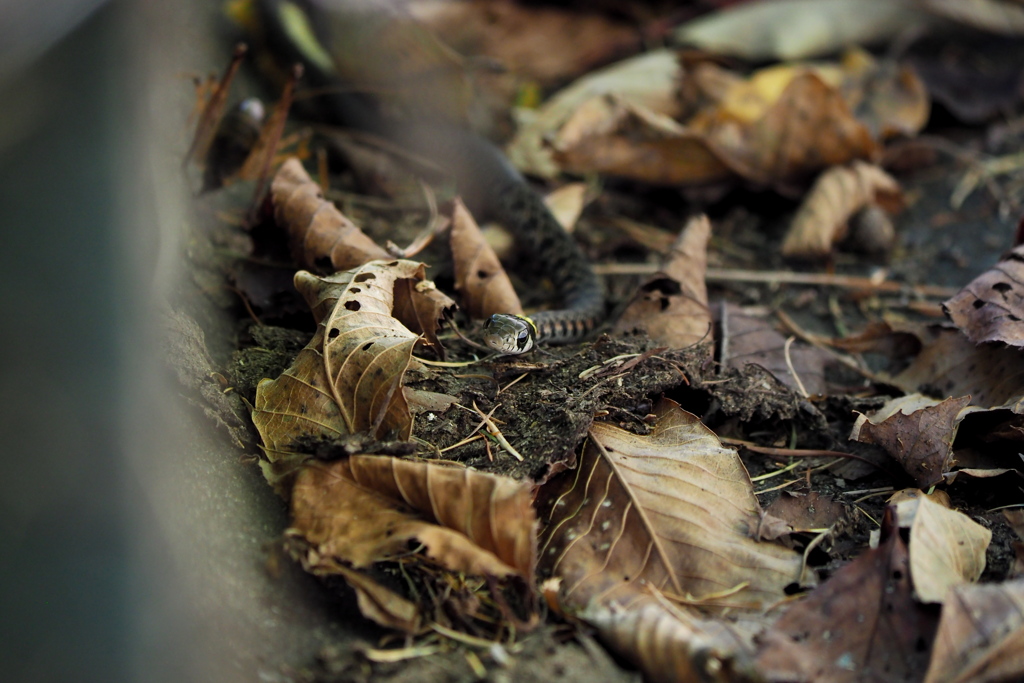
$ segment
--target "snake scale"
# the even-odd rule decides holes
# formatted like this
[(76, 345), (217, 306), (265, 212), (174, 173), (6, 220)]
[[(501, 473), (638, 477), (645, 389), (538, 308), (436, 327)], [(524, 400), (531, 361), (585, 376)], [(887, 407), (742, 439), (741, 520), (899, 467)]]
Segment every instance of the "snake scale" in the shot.
[[(499, 353), (516, 354), (532, 350), (537, 343), (571, 343), (590, 333), (603, 318), (605, 306), (601, 285), (590, 263), (571, 235), (563, 229), (540, 197), (493, 143), (453, 123), (433, 120), (393, 122), (379, 112), (368, 98), (346, 91), (324, 57), (330, 44), (329, 23), (322, 14), (328, 9), (320, 2), (304, 1), (301, 5), (287, 0), (258, 0), (254, 5), (259, 14), (261, 37), (276, 61), (283, 66), (300, 60), (306, 66), (306, 87), (322, 94), (304, 101), (308, 114), (323, 122), (358, 129), (378, 135), (435, 162), (452, 176), (466, 205), (478, 220), (494, 220), (506, 226), (533, 258), (538, 270), (546, 274), (562, 297), (563, 308), (539, 312), (529, 317), (495, 313), (485, 324), (484, 341)], [(285, 21), (300, 9), (306, 25), (297, 27)], [(303, 47), (313, 37), (317, 45)]]

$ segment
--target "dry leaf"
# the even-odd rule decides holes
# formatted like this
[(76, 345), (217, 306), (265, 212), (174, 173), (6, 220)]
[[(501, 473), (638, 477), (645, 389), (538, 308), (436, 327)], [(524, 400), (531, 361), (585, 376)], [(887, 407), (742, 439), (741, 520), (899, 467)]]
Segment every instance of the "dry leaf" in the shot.
[(935, 502), (923, 495), (903, 501), (895, 505), (899, 527), (910, 529), (909, 551), (911, 576), (915, 595), (919, 601), (926, 603), (942, 603), (951, 587), (961, 583), (977, 581), (985, 567), (986, 559), (985, 553), (992, 536), (991, 531), (975, 522), (965, 515)]
[(614, 333), (619, 334), (643, 332), (658, 345), (681, 349), (711, 338), (711, 315), (707, 303), (705, 276), (707, 265), (707, 244), (712, 226), (706, 215), (701, 215), (690, 220), (675, 242), (660, 271), (640, 287), (614, 327)]
[(757, 609), (784, 597), (783, 587), (800, 580), (800, 557), (777, 545), (756, 542), (750, 535), (758, 526), (760, 509), (747, 473), (736, 453), (722, 447), (717, 438), (697, 418), (665, 398), (656, 408), (657, 421), (649, 435), (641, 437), (606, 423), (594, 423), (577, 471), (566, 473), (546, 484), (539, 497), (550, 507), (540, 559), (550, 573), (563, 579), (562, 598), (565, 606), (580, 608), (595, 600), (602, 604), (626, 606), (648, 593), (648, 586), (668, 594), (700, 598), (740, 587), (744, 588), (724, 602)]
[(804, 392), (808, 395), (824, 395), (828, 392), (825, 377), (825, 366), (828, 356), (821, 350), (798, 341), (788, 344), (786, 338), (772, 327), (767, 320), (744, 313), (740, 307), (726, 302), (721, 307), (720, 326), (722, 337), (719, 353), (723, 367), (741, 370), (751, 364), (762, 367), (782, 383), (799, 392)]
[(956, 329), (930, 328), (921, 332), (922, 350), (906, 368), (891, 380), (894, 385), (908, 392), (928, 391), (949, 396), (971, 396), (971, 405), (987, 408), (1004, 408), (1018, 414), (1024, 414), (1024, 356), (1019, 349), (990, 344), (977, 346)]
[(495, 313), (522, 314), (523, 310), (512, 284), (492, 248), (488, 245), (474, 219), (461, 201), (457, 200), (454, 205), (450, 238), (455, 274), (455, 288), (461, 295), (463, 307), (471, 318), (484, 319)]
[(586, 198), (588, 187), (586, 183), (578, 182), (567, 184), (549, 193), (544, 200), (547, 207), (566, 231), (572, 232), (586, 204)]
[(597, 629), (603, 642), (642, 670), (646, 681), (654, 683), (673, 683), (684, 681), (718, 682), (756, 680), (750, 662), (753, 649), (748, 639), (725, 621), (702, 618), (686, 610), (674, 608), (650, 594), (644, 594), (626, 609), (598, 602), (589, 603), (577, 616)]
[(674, 52), (670, 50), (656, 50), (617, 63), (584, 76), (552, 97), (533, 118), (522, 125), (508, 149), (508, 157), (517, 168), (529, 174), (553, 179), (561, 170), (552, 157), (552, 149), (548, 141), (556, 139), (560, 129), (585, 101), (614, 93), (619, 101), (626, 102), (646, 110), (671, 117), (680, 112), (676, 91), (682, 72)]
[(969, 339), (977, 344), (994, 341), (1002, 342), (1014, 347), (1024, 347), (1024, 245), (1015, 248), (996, 265), (964, 287), (959, 293), (943, 304), (944, 311)]
[(318, 324), (316, 334), (291, 365), (279, 378), (258, 383), (253, 420), (263, 440), (266, 461), (261, 461), (266, 477), (276, 486), (306, 458), (299, 446), (302, 442), (317, 442), (351, 434), (368, 433), (379, 440), (410, 438), (413, 422), (400, 384), (418, 337), (392, 317), (395, 281), (403, 279), (423, 280), (424, 265), (411, 261), (373, 262), (359, 268), (321, 278), (302, 270), (295, 274), (296, 287), (307, 301)]
[(676, 40), (712, 52), (740, 57), (754, 61), (799, 59), (833, 52), (848, 45), (881, 42), (900, 34), (915, 24), (926, 24), (926, 18), (920, 10), (889, 0), (776, 0), (766, 2), (742, 3), (706, 15), (681, 25), (675, 33)]
[(924, 679), (924, 683), (992, 683), (1024, 679), (1024, 580), (1016, 580), (1001, 584), (961, 585), (953, 588), (944, 605), (933, 651), (933, 656)]
[(952, 444), (971, 397), (967, 396), (940, 401), (918, 394), (912, 394), (890, 401), (869, 416), (859, 415), (850, 435), (851, 440), (881, 445), (923, 489), (940, 483), (953, 464)]
[(275, 219), (288, 233), (292, 255), (302, 267), (323, 272), (345, 270), (357, 267), (376, 259), (390, 259), (390, 255), (369, 238), (330, 202), (324, 199), (320, 186), (313, 181), (297, 159), (293, 158), (285, 162), (275, 176), (271, 188)]
[(937, 622), (935, 611), (916, 603), (913, 598), (907, 549), (894, 526), (890, 507), (883, 523), (883, 542), (840, 569), (826, 582), (785, 612), (773, 626), (758, 638), (760, 648), (756, 666), (766, 681), (825, 681), (840, 683), (868, 680), (913, 680), (925, 668)]
[(425, 279), (425, 271), (421, 270), (416, 277), (399, 279), (394, 284), (394, 302), (391, 314), (411, 331), (422, 335), (425, 342), (437, 350), (443, 359), (444, 350), (437, 336), (437, 332), (443, 321), (450, 319), (457, 306), (451, 298), (436, 288), (433, 282)]
[(850, 218), (857, 212), (869, 205), (880, 203), (898, 203), (900, 192), (899, 184), (879, 167), (860, 161), (853, 161), (849, 165), (833, 167), (821, 175), (805, 198), (792, 223), (782, 245), (782, 252), (785, 257), (812, 260), (827, 256), (832, 250), (833, 246), (845, 237)]
[(382, 456), (354, 456), (331, 464), (311, 463), (297, 475), (292, 495), (293, 532), (303, 537), (319, 557), (348, 564), (357, 569), (408, 554), (421, 544), (426, 558), (449, 570), (475, 575), (532, 577), (536, 546), (531, 484), (492, 474)]
[(870, 53), (854, 47), (845, 53), (842, 60), (843, 78), (841, 88), (848, 106), (876, 139), (885, 140), (897, 136), (913, 136), (927, 125), (930, 113), (929, 93), (913, 68), (888, 59), (876, 60)]
[(846, 518), (847, 510), (846, 505), (813, 491), (806, 494), (795, 494), (784, 491), (767, 509), (766, 513), (786, 522), (795, 532), (812, 532), (834, 527)]
[(732, 177), (734, 173), (721, 154), (703, 134), (691, 131), (669, 118), (613, 95), (606, 95), (592, 98), (581, 104), (560, 129), (551, 143), (553, 158), (564, 171), (582, 174), (596, 172), (656, 184), (670, 185), (708, 183)]
[(971, 0), (967, 2), (960, 0), (915, 0), (922, 6), (939, 15), (970, 26), (995, 33), (1010, 35), (1024, 35), (1024, 5), (1015, 0)]

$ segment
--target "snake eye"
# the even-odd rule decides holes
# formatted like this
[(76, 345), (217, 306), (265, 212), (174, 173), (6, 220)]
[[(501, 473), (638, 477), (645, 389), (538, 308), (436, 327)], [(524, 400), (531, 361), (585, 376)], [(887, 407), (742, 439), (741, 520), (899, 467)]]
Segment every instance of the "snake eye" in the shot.
[(529, 333), (527, 330), (523, 330), (518, 334), (517, 339), (517, 345), (519, 349), (525, 348), (529, 340)]

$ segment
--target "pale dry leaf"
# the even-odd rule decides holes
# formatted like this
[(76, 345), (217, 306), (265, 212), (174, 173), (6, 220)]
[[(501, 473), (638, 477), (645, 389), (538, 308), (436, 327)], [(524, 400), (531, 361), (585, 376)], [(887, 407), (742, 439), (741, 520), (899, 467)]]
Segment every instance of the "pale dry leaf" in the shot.
[(353, 456), (337, 463), (310, 463), (297, 475), (292, 495), (293, 531), (304, 539), (320, 558), (327, 558), (359, 568), (403, 556), (421, 544), (426, 558), (448, 570), (476, 575), (532, 577), (536, 550), (536, 521), (530, 483), (466, 469), (383, 456)]
[(845, 237), (850, 219), (854, 214), (867, 206), (885, 202), (897, 202), (901, 192), (897, 181), (877, 166), (857, 160), (847, 165), (833, 167), (821, 175), (805, 198), (792, 222), (782, 245), (782, 254), (787, 258), (814, 260), (830, 254), (834, 246)]
[(576, 182), (567, 184), (549, 193), (544, 200), (548, 208), (565, 230), (572, 232), (585, 206), (588, 187), (586, 183)]
[(357, 267), (375, 259), (389, 259), (390, 255), (367, 236), (324, 197), (320, 186), (312, 180), (298, 159), (290, 158), (282, 165), (272, 181), (271, 194), (276, 222), (287, 231), (293, 258), (303, 267), (324, 272), (345, 270)]
[(461, 201), (456, 201), (453, 212), (450, 240), (455, 272), (455, 288), (460, 293), (463, 308), (473, 319), (484, 319), (495, 313), (522, 314), (523, 310), (513, 286), (493, 249), (489, 246), (472, 216)]
[(951, 587), (966, 582), (977, 581), (985, 567), (986, 559), (985, 552), (993, 533), (961, 513), (941, 505), (922, 495), (899, 503), (896, 507), (899, 526), (910, 529), (909, 551), (911, 576), (915, 595), (919, 601), (926, 603), (942, 603)]
[(552, 150), (547, 141), (554, 139), (565, 122), (574, 114), (581, 104), (593, 98), (614, 93), (619, 99), (669, 117), (675, 116), (679, 111), (676, 93), (682, 70), (673, 50), (656, 50), (617, 63), (584, 76), (552, 97), (535, 115), (521, 127), (507, 150), (509, 158), (517, 168), (531, 175), (553, 179), (561, 170), (552, 157)]
[(300, 444), (328, 441), (339, 436), (366, 433), (378, 439), (409, 439), (413, 422), (400, 384), (418, 338), (391, 315), (394, 302), (393, 288), (398, 279), (423, 279), (423, 264), (410, 261), (374, 261), (359, 268), (323, 277), (299, 270), (294, 283), (310, 307), (318, 326), (314, 337), (279, 378), (262, 380), (257, 387), (253, 421), (263, 441), (266, 460), (260, 462), (269, 481), (284, 491), (281, 480), (306, 459)]
[(706, 215), (700, 215), (689, 221), (673, 245), (660, 270), (641, 286), (614, 326), (614, 333), (619, 334), (643, 332), (658, 345), (681, 349), (711, 339), (711, 315), (708, 305), (705, 277), (707, 266), (707, 244), (710, 237), (711, 225)]
[(953, 445), (959, 424), (964, 418), (971, 396), (965, 396), (941, 401), (917, 393), (890, 400), (871, 415), (860, 415), (853, 426), (850, 440), (882, 446), (923, 489), (941, 482), (944, 474), (951, 469), (953, 461)]
[(695, 417), (664, 398), (655, 410), (658, 419), (649, 435), (639, 436), (606, 423), (594, 423), (578, 468), (548, 482), (539, 496), (549, 508), (540, 560), (550, 573), (563, 579), (562, 597), (566, 607), (582, 607), (594, 601), (626, 607), (651, 587), (663, 592), (698, 599), (736, 588), (743, 588), (724, 603), (757, 609), (784, 597), (785, 586), (800, 581), (801, 561), (796, 553), (771, 543), (759, 543), (751, 538), (760, 520), (760, 510), (747, 473), (736, 453), (721, 446), (716, 436)]
[(990, 683), (1024, 680), (1024, 578), (999, 584), (965, 585), (954, 586), (945, 602), (933, 650), (933, 656), (924, 678), (924, 683)]
[(738, 4), (706, 15), (683, 24), (676, 30), (675, 37), (681, 43), (694, 45), (710, 52), (735, 56), (755, 61), (800, 59), (833, 52), (848, 45), (884, 41), (899, 34), (915, 24), (925, 25), (928, 19), (922, 12), (903, 3), (886, 0), (771, 0), (763, 2)]
[[(788, 608), (774, 625), (758, 637), (759, 651), (756, 666), (763, 679), (770, 682), (825, 681), (832, 683), (851, 683), (867, 680), (914, 680), (926, 666), (937, 621), (937, 612), (916, 602), (912, 593), (907, 548), (894, 525), (891, 511), (887, 511), (883, 524), (883, 541), (834, 573), (831, 578), (808, 595)], [(864, 675), (884, 672), (884, 679)]]
[(955, 325), (974, 343), (1001, 342), (1017, 348), (1024, 347), (1024, 245), (1015, 248), (989, 270), (977, 277), (952, 298), (943, 303), (943, 309)]
[(458, 306), (449, 296), (437, 288), (432, 281), (425, 279), (425, 268), (417, 273), (416, 277), (400, 279), (395, 282), (392, 315), (410, 330), (423, 336), (423, 340), (439, 352), (444, 358), (444, 350), (437, 336), (437, 331), (445, 320), (449, 320)]

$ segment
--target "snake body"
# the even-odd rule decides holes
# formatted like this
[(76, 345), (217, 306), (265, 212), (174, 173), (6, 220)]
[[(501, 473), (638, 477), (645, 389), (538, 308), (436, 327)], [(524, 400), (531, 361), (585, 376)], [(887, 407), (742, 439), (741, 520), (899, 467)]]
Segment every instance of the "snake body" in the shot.
[[(324, 94), (306, 101), (317, 109), (312, 115), (325, 122), (363, 130), (384, 137), (438, 164), (452, 176), (466, 205), (477, 219), (497, 221), (510, 230), (533, 258), (539, 271), (548, 276), (563, 299), (563, 308), (538, 312), (529, 318), (507, 314), (494, 314), (485, 325), (484, 342), (502, 353), (525, 353), (540, 343), (570, 343), (592, 332), (604, 315), (604, 299), (600, 283), (586, 256), (570, 234), (564, 230), (540, 197), (493, 143), (457, 125), (446, 121), (424, 120), (395, 122), (382, 115), (365, 97), (340, 89), (338, 77), (318, 58), (312, 58), (296, 38), (297, 31), (283, 22), (282, 6), (297, 7), (294, 3), (277, 0), (261, 0), (255, 4), (260, 14), (264, 40), (278, 62), (286, 65), (296, 61), (305, 62), (307, 86)], [(329, 11), (319, 3), (307, 1), (302, 4), (311, 31), (298, 31), (304, 39), (315, 33), (320, 54), (329, 53), (330, 37), (322, 12)]]

